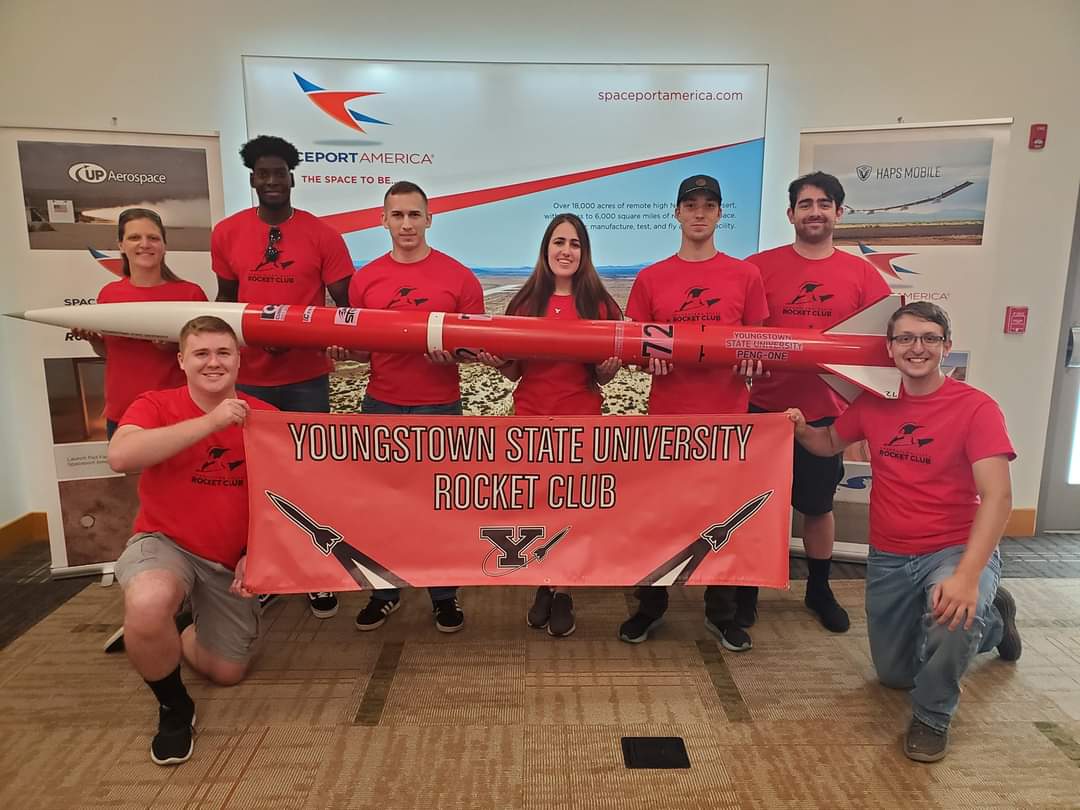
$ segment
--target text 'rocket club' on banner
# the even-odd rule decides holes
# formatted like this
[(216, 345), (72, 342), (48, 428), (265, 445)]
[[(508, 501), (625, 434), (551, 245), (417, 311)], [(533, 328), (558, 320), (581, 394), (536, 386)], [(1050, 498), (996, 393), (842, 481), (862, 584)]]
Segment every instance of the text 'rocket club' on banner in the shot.
[(259, 412), (249, 414), (244, 434), (249, 472), (250, 523), (246, 586), (255, 592), (282, 593), (448, 585), (589, 585), (598, 586), (740, 584), (784, 588), (788, 581), (789, 502), (793, 428), (783, 415), (564, 418), (360, 416)]

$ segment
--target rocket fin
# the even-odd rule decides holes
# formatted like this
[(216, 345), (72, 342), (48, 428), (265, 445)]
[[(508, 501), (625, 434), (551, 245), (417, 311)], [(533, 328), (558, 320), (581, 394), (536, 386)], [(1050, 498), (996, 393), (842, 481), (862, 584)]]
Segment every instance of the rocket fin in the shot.
[(895, 368), (872, 366), (823, 364), (819, 366), (827, 373), (821, 375), (822, 379), (850, 403), (863, 389), (885, 399), (898, 399), (901, 382), (900, 372)]
[(893, 312), (904, 304), (904, 297), (900, 295), (890, 295), (866, 307), (824, 331), (824, 335), (858, 334), (863, 335), (885, 335), (889, 318)]

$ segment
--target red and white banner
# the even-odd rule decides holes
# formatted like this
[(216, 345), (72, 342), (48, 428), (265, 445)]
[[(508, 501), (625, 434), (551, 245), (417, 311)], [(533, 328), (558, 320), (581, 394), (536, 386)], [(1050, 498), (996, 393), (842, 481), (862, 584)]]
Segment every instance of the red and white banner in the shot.
[(358, 416), (254, 411), (245, 426), (250, 509), (247, 586), (256, 592), (279, 593), (445, 585), (589, 585), (593, 586), (739, 584), (784, 588), (788, 583), (792, 425), (783, 415), (561, 418)]

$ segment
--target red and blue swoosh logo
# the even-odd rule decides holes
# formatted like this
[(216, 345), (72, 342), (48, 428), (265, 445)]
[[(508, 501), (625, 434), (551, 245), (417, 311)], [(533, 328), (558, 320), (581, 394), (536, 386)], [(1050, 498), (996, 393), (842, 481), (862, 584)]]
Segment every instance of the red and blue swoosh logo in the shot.
[(122, 256), (113, 258), (104, 253), (93, 248), (88, 248), (91, 255), (102, 268), (117, 276), (123, 276), (122, 263)]
[(917, 275), (916, 271), (909, 270), (894, 263), (895, 259), (919, 254), (907, 252), (880, 252), (876, 251), (864, 243), (859, 242), (858, 246), (863, 257), (882, 273), (897, 279), (901, 278), (900, 274), (906, 274)]
[(337, 91), (327, 90), (311, 82), (294, 72), (294, 76), (301, 89), (312, 103), (327, 115), (345, 126), (362, 133), (367, 133), (361, 124), (389, 125), (389, 123), (358, 112), (347, 106), (346, 102), (363, 97), (382, 94), (374, 91)]

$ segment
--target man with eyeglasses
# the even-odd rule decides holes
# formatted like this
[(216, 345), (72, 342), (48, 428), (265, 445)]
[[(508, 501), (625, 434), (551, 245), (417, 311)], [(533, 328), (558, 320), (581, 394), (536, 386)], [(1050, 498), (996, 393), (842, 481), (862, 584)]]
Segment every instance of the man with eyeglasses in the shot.
[(887, 327), (888, 350), (903, 379), (899, 399), (887, 400), (864, 394), (829, 427), (811, 427), (799, 409), (788, 410), (798, 442), (815, 455), (831, 456), (864, 437), (870, 445), (872, 481), (865, 603), (871, 655), (880, 681), (888, 687), (909, 690), (914, 710), (904, 742), (905, 755), (916, 761), (933, 762), (946, 756), (950, 721), (958, 706), (961, 677), (976, 654), (996, 648), (1003, 661), (1016, 661), (1023, 649), (1015, 621), (1016, 605), (1010, 593), (999, 585), (1001, 566), (998, 544), (1011, 510), (1011, 484), (1008, 464), (1015, 456), (999, 406), (986, 394), (941, 372), (941, 361), (951, 348), (950, 322), (944, 310), (928, 302), (915, 302), (894, 312)]
[[(212, 268), (218, 277), (218, 301), (325, 307), (327, 290), (337, 305), (348, 306), (348, 287), (354, 268), (342, 236), (311, 213), (291, 207), (293, 171), (300, 161), (296, 148), (282, 138), (262, 135), (244, 144), (239, 153), (250, 172), (250, 182), (259, 204), (224, 219), (214, 228), (211, 241)], [(329, 374), (334, 366), (324, 353), (315, 349), (263, 347), (244, 347), (238, 388), (285, 411), (329, 413)], [(335, 593), (309, 593), (311, 612), (318, 618), (331, 618), (339, 609)]]
[[(788, 187), (789, 207), (786, 214), (795, 231), (794, 243), (755, 254), (746, 259), (760, 269), (770, 312), (765, 326), (825, 330), (891, 293), (888, 285), (869, 261), (833, 247), (834, 228), (843, 216), (844, 188), (837, 178), (820, 171), (796, 179)], [(791, 506), (803, 515), (803, 541), (808, 563), (808, 575), (804, 603), (828, 631), (845, 633), (850, 625), (847, 612), (837, 601), (828, 582), (835, 537), (834, 496), (844, 474), (842, 454), (820, 459), (796, 444), (794, 449)], [(751, 390), (751, 412), (782, 412), (789, 408), (799, 408), (813, 427), (829, 426), (847, 407), (847, 402), (817, 375), (770, 369), (771, 375), (756, 381)], [(753, 626), (757, 615), (757, 588), (742, 587), (737, 593), (736, 622), (743, 626)]]

